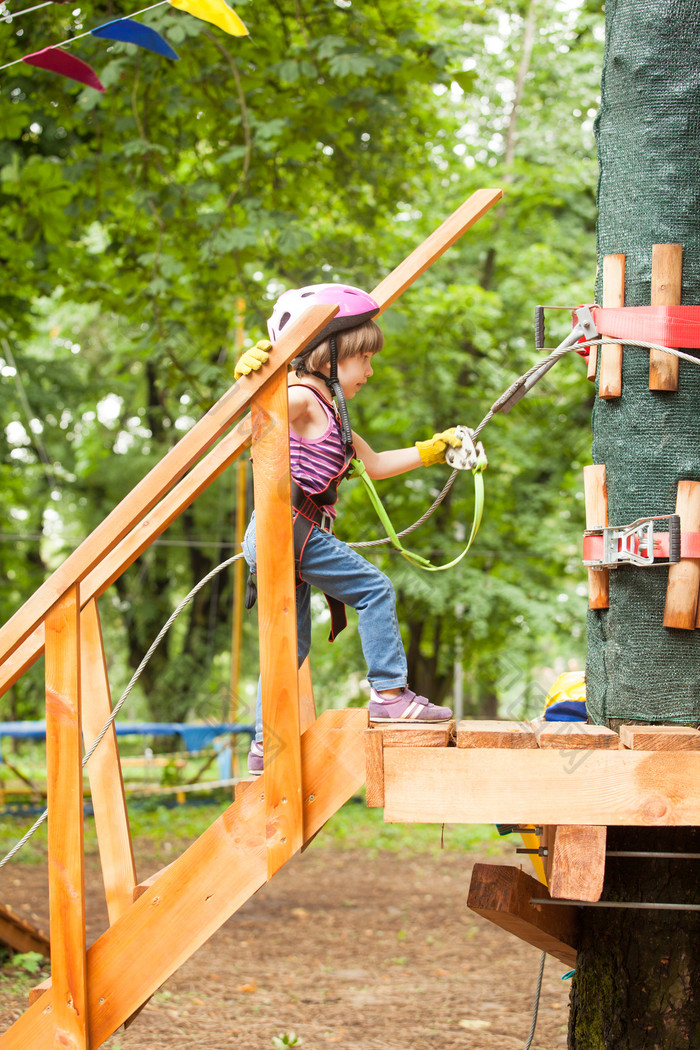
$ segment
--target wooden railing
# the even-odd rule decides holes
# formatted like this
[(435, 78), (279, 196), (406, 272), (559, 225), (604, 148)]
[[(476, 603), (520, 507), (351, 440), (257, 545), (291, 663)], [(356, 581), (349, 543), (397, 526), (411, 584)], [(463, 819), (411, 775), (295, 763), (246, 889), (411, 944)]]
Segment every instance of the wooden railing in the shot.
[[(45, 652), (51, 978), (48, 1005), (39, 988), (35, 1002), (0, 1040), (2, 1050), (66, 1045), (81, 1050), (97, 1047), (149, 997), (171, 973), (302, 846), (364, 781), (362, 734), (368, 718), (364, 711), (331, 712), (314, 721), (309, 675), (298, 674), (290, 481), (287, 364), (334, 316), (337, 307), (311, 307), (277, 342), (269, 365), (233, 386), (149, 473), (0, 630), (0, 696)], [(86, 948), (82, 781), (82, 758), (108, 720), (112, 709), (97, 599), (138, 557), (252, 442), (254, 461), (263, 724), (274, 746), (267, 746), (262, 790), (245, 793), (175, 862), (140, 887), (137, 883), (116, 735), (112, 725), (87, 763), (110, 926), (90, 949)], [(373, 291), (382, 311), (500, 198), (501, 190), (478, 190)]]

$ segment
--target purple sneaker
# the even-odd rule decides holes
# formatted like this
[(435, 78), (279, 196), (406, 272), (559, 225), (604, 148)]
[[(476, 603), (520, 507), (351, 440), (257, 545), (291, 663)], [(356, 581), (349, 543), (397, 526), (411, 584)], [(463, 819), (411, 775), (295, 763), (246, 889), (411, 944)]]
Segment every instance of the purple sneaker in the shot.
[(409, 721), (416, 723), (432, 723), (451, 719), (453, 714), (450, 708), (434, 705), (425, 697), (417, 695), (407, 687), (393, 699), (381, 699), (373, 688), (369, 705), (369, 717), (371, 722)]
[(263, 758), (263, 745), (254, 740), (251, 744), (248, 756), (248, 772), (251, 777), (257, 777), (262, 774), (264, 769)]

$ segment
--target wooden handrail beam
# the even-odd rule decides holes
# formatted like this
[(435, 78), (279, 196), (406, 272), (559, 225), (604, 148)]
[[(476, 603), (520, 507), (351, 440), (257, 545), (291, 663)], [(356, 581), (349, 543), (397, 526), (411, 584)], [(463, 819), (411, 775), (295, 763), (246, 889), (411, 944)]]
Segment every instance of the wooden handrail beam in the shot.
[(483, 188), (476, 191), (458, 208), (420, 245), (375, 287), (371, 294), (379, 304), (381, 314), (423, 273), (474, 224), (501, 199), (503, 191), (499, 189), (489, 189)]

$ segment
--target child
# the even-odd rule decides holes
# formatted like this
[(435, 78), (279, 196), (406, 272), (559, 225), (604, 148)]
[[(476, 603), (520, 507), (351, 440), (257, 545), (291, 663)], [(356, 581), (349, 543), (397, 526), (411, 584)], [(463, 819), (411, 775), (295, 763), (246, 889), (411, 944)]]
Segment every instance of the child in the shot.
[[(352, 457), (361, 459), (371, 479), (392, 477), (419, 467), (444, 461), (447, 446), (460, 446), (453, 428), (409, 447), (377, 453), (349, 427), (346, 402), (354, 397), (373, 374), (372, 360), (383, 344), (382, 332), (373, 320), (380, 307), (367, 293), (347, 285), (322, 284), (284, 292), (277, 302), (267, 326), (272, 340), (277, 340), (283, 328), (315, 303), (338, 304), (339, 312), (292, 363), (289, 384), (290, 447), (297, 586), (296, 599), (299, 667), (308, 654), (311, 640), (310, 590), (313, 585), (323, 590), (331, 608), (331, 639), (345, 626), (344, 603), (358, 610), (358, 625), (370, 686), (369, 716), (373, 722), (410, 721), (414, 723), (432, 723), (452, 718), (452, 710), (436, 705), (407, 688), (407, 664), (397, 620), (394, 588), (387, 576), (333, 534), (337, 484), (347, 474)], [(236, 380), (267, 363), (270, 343), (262, 341), (239, 358), (234, 372)], [(253, 776), (263, 771), (261, 692), (258, 684), (255, 740), (251, 747), (247, 766)], [(255, 517), (253, 513), (243, 543), (243, 553), (253, 574), (256, 568)]]

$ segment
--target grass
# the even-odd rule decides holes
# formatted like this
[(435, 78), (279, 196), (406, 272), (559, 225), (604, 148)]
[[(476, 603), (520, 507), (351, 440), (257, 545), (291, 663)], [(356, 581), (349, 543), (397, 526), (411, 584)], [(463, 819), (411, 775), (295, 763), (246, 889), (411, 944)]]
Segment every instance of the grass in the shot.
[[(384, 824), (382, 810), (365, 808), (364, 797), (358, 796), (347, 803), (328, 821), (312, 848), (331, 848), (343, 850), (367, 850), (371, 856), (382, 850), (418, 854), (438, 852), (443, 848), (449, 851), (502, 853), (502, 842), (495, 828), (489, 825), (450, 825)], [(129, 816), (132, 837), (138, 847), (146, 848), (155, 859), (170, 861), (205, 830), (222, 812), (230, 802), (230, 794), (219, 790), (206, 798), (190, 799), (185, 805), (165, 805), (162, 800), (148, 799), (129, 802)], [(36, 819), (36, 814), (3, 813), (0, 817), (0, 860)], [(47, 828), (45, 822), (15, 858), (23, 863), (45, 863), (47, 856)], [(97, 854), (97, 842), (93, 818), (87, 816), (84, 827), (85, 849), (88, 854)]]

